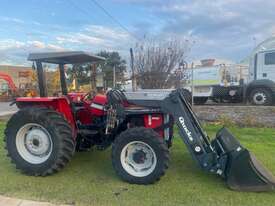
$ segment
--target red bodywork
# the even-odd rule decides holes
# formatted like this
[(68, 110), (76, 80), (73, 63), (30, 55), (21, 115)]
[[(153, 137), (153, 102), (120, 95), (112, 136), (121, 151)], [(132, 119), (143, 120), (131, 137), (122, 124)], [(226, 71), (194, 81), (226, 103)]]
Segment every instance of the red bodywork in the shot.
[[(144, 115), (144, 127), (148, 128), (152, 128), (152, 129), (162, 126), (164, 122), (163, 114), (147, 114), (149, 115)], [(161, 130), (158, 132), (161, 137), (164, 137), (164, 132), (165, 131)]]
[(82, 107), (78, 110), (76, 119), (80, 121), (81, 123), (85, 125), (92, 124), (94, 118), (103, 116), (107, 113), (106, 112), (104, 109), (104, 108), (107, 103), (107, 99), (106, 95), (97, 94), (92, 100), (83, 100), (83, 107)]
[(69, 92), (71, 93), (67, 93), (69, 94), (67, 95), (69, 99), (73, 102), (77, 103), (81, 102), (84, 97), (86, 94), (87, 93), (81, 92)]
[(33, 98), (25, 97), (19, 97), (21, 98), (17, 98), (16, 101), (17, 107), (21, 109), (21, 108), (33, 106), (46, 107), (54, 110), (64, 115), (65, 119), (68, 121), (71, 126), (73, 130), (73, 135), (76, 139), (77, 131), (75, 123), (75, 120), (73, 116), (72, 111), (69, 100), (65, 97), (37, 97)]
[[(33, 106), (46, 107), (54, 110), (64, 115), (65, 119), (69, 122), (73, 130), (74, 138), (76, 138), (77, 134), (76, 121), (80, 121), (83, 124), (92, 124), (93, 118), (105, 115), (104, 106), (107, 102), (107, 97), (104, 95), (97, 95), (91, 100), (87, 100), (83, 101), (83, 97), (85, 96), (85, 93), (71, 93), (66, 97), (37, 97), (33, 98), (25, 97), (21, 97), (16, 99), (17, 108), (21, 108)], [(74, 117), (71, 106), (71, 102), (76, 103), (82, 103), (82, 107), (77, 108), (76, 116)]]
[[(75, 139), (77, 136), (77, 132), (76, 121), (78, 121), (84, 125), (88, 125), (93, 123), (93, 119), (106, 115), (105, 106), (107, 103), (107, 99), (106, 95), (102, 95), (100, 94), (96, 95), (93, 99), (89, 100), (85, 100), (82, 98), (86, 95), (83, 93), (71, 93), (66, 97), (34, 97), (36, 98), (21, 97), (16, 99), (16, 103), (19, 108), (34, 106), (45, 107), (52, 109), (64, 115), (65, 119), (69, 122), (73, 130), (73, 135)], [(161, 126), (164, 122), (164, 118), (163, 114), (142, 114), (141, 118), (143, 119), (144, 127), (153, 129)], [(73, 114), (72, 109), (71, 102), (77, 103), (74, 109), (76, 110), (75, 117)], [(131, 105), (127, 102), (124, 103), (125, 107), (131, 108), (136, 105)], [(159, 131), (160, 136), (164, 137), (164, 130)], [(80, 106), (77, 104), (81, 103)]]

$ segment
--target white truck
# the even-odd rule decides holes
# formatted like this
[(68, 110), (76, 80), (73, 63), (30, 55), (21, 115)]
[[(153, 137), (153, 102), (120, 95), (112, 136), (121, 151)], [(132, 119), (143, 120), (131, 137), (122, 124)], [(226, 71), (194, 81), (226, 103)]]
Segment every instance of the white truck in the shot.
[(246, 85), (245, 94), (244, 94), (248, 101), (256, 105), (272, 105), (275, 101), (275, 49), (273, 50), (267, 50), (258, 52), (250, 61), (248, 81), (248, 84)]
[[(256, 53), (250, 60), (249, 66), (239, 65), (221, 65), (195, 68), (193, 70), (188, 71), (190, 82), (186, 88), (191, 92), (193, 88), (193, 93), (195, 103), (201, 104), (205, 103), (209, 99), (218, 102), (239, 102), (244, 101), (256, 105), (272, 105), (275, 101), (275, 49), (273, 50), (267, 50)], [(193, 86), (192, 88), (192, 75), (193, 77)]]
[[(238, 101), (239, 98), (236, 99), (235, 95), (235, 91), (240, 85), (242, 79), (247, 78), (248, 74), (248, 67), (241, 65), (217, 65), (213, 66), (209, 65), (211, 66), (196, 67), (193, 69), (191, 69), (187, 72), (189, 81), (187, 86), (184, 88), (192, 92), (193, 90), (194, 102), (197, 104), (204, 104), (209, 98), (217, 102), (220, 101)], [(193, 84), (191, 83), (193, 78)]]

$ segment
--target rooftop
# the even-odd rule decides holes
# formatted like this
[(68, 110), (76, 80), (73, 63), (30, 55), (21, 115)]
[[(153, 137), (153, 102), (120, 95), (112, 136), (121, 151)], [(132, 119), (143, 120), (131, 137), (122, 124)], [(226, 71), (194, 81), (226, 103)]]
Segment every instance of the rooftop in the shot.
[(56, 52), (36, 53), (30, 53), (28, 57), (28, 60), (31, 61), (39, 61), (47, 63), (58, 64), (71, 64), (86, 63), (90, 63), (102, 61), (105, 61), (105, 58), (100, 56), (93, 55), (93, 54), (81, 51), (69, 51), (65, 52)]

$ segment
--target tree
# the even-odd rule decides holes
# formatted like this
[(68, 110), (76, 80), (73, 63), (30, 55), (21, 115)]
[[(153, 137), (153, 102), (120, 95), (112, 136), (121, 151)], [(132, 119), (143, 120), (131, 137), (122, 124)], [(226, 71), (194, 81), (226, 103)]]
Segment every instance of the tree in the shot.
[(168, 88), (175, 87), (175, 82), (177, 73), (175, 71), (184, 61), (186, 57), (187, 53), (190, 49), (189, 41), (172, 40), (166, 41), (149, 41), (145, 40), (137, 45), (134, 51), (134, 63), (135, 71), (136, 75), (137, 85), (143, 89), (163, 89)]
[[(122, 59), (118, 52), (113, 52), (101, 51), (96, 55), (101, 56), (106, 58), (106, 61), (97, 64), (97, 72), (103, 72), (107, 87), (112, 87), (113, 85), (113, 69), (115, 66), (116, 70), (116, 81), (119, 82), (123, 82), (124, 80), (124, 73), (126, 70), (126, 61)], [(82, 86), (90, 84), (92, 79), (91, 76), (92, 65), (90, 64), (76, 64), (71, 67), (67, 68), (66, 73), (68, 76), (69, 82), (71, 85), (74, 80), (76, 84), (76, 90), (79, 90), (79, 87)]]
[(114, 52), (102, 51), (97, 54), (99, 56), (105, 57), (106, 59), (106, 61), (102, 63), (100, 63), (100, 69), (101, 67), (103, 74), (104, 72), (104, 78), (106, 83), (106, 87), (112, 87), (113, 85), (113, 70), (115, 66), (116, 76), (116, 82), (120, 82), (122, 83), (125, 81), (124, 74), (126, 71), (126, 61), (122, 59), (122, 58), (118, 52)]
[(55, 71), (51, 70), (46, 70), (46, 78), (47, 84), (46, 82), (48, 93), (48, 95), (52, 96), (52, 95), (61, 91), (60, 80), (60, 74), (58, 69), (53, 70)]
[(76, 81), (75, 83), (76, 85), (76, 90), (80, 89), (79, 88), (79, 86), (88, 84), (90, 83), (91, 65), (89, 64), (75, 64), (71, 66), (73, 67), (69, 67), (66, 72), (69, 78), (70, 83), (73, 83), (71, 82)]

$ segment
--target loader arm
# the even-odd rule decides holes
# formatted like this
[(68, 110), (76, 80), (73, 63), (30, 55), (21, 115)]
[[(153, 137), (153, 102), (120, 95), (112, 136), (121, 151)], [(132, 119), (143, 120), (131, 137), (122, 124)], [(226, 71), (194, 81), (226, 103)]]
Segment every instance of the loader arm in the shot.
[(192, 156), (198, 163), (202, 169), (219, 175), (226, 179), (228, 185), (231, 189), (243, 191), (265, 191), (274, 190), (275, 186), (275, 178), (269, 171), (264, 168), (260, 162), (256, 159), (254, 155), (241, 145), (239, 142), (227, 129), (223, 128), (217, 133), (216, 138), (210, 141), (207, 135), (203, 130), (200, 124), (190, 106), (186, 101), (180, 90), (174, 90), (164, 100), (160, 101), (160, 106), (163, 112), (171, 114), (173, 117), (175, 122), (179, 129), (180, 136), (186, 145)]
[(179, 90), (176, 90), (172, 92), (171, 91), (170, 95), (161, 102), (161, 110), (166, 113), (168, 113), (172, 115), (176, 124), (178, 127), (181, 139), (183, 140), (192, 156), (198, 163), (201, 168), (208, 171), (221, 173), (220, 169), (217, 165), (223, 166), (218, 163), (218, 156), (211, 145), (211, 143), (207, 135), (203, 130), (198, 120), (192, 110), (190, 106), (186, 101), (182, 94)]
[[(114, 106), (117, 104), (121, 106), (116, 108), (124, 114), (123, 106), (122, 102), (126, 101), (131, 104), (150, 108), (152, 111), (157, 109), (163, 113), (172, 116), (175, 123), (179, 129), (179, 133), (181, 138), (186, 145), (192, 157), (203, 170), (220, 176), (225, 179), (229, 187), (234, 190), (245, 191), (252, 191), (256, 192), (274, 190), (275, 188), (275, 178), (268, 170), (264, 168), (254, 155), (241, 145), (239, 141), (225, 128), (220, 129), (217, 133), (215, 138), (210, 140), (206, 133), (201, 126), (199, 121), (188, 103), (185, 99), (182, 91), (180, 89), (172, 91), (159, 91), (123, 92), (115, 90), (109, 93), (110, 99)], [(125, 115), (118, 115), (123, 119)]]

